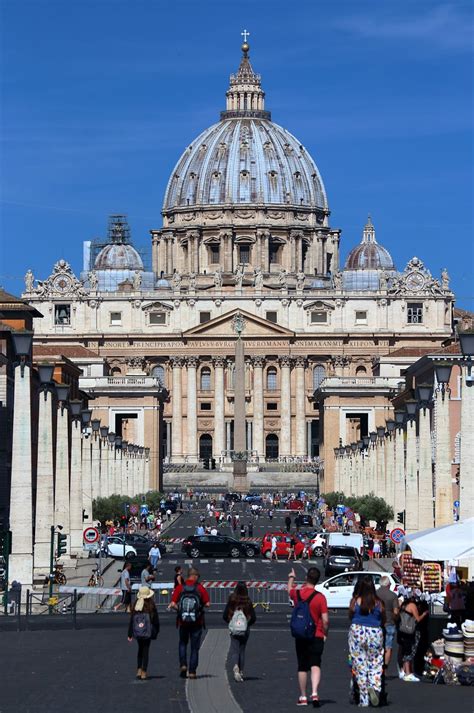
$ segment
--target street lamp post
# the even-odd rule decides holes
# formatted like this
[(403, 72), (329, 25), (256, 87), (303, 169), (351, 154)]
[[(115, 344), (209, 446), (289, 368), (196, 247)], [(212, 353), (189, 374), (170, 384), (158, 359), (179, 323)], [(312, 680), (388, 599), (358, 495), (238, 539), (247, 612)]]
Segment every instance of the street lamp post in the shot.
[(419, 529), (418, 520), (418, 488), (417, 465), (416, 426), (416, 417), (417, 403), (415, 399), (410, 399), (405, 402), (407, 413), (407, 417), (406, 430), (407, 434), (406, 447), (406, 472), (405, 483), (406, 505), (406, 529), (409, 534), (415, 532)]
[(33, 332), (11, 332), (14, 350), (19, 361), (14, 369), (14, 394), (13, 427), (9, 518), (11, 535), (11, 554), (9, 558), (9, 579), (21, 582), (26, 597), (26, 589), (32, 586), (33, 580), (33, 521), (31, 427), (31, 375), (30, 358)]
[(351, 458), (352, 450), (350, 445), (345, 445), (345, 454), (344, 459), (345, 463), (344, 474), (344, 487), (343, 491), (346, 496), (349, 496), (351, 492)]
[(361, 467), (361, 495), (366, 495), (368, 492), (368, 479), (369, 459), (368, 450), (370, 441), (370, 437), (367, 435), (362, 438), (363, 444), (362, 458)]
[(404, 434), (404, 428), (405, 414), (403, 410), (397, 409), (395, 412), (395, 461), (394, 487), (394, 513), (396, 518), (398, 512), (404, 512), (406, 508), (405, 479), (405, 457)]
[(70, 497), (69, 474), (69, 411), (68, 406), (69, 386), (65, 384), (56, 384), (56, 394), (58, 403), (57, 416), (56, 439), (55, 495), (54, 500), (54, 521), (62, 523), (63, 527), (63, 534), (67, 536), (66, 543), (66, 550), (65, 555), (70, 556), (71, 549), (70, 534)]
[(437, 384), (435, 392), (436, 426), (435, 438), (436, 446), (435, 479), (435, 521), (436, 527), (453, 523), (453, 497), (451, 463), (450, 419), (449, 417), (450, 395), (449, 381), (451, 375), (452, 365), (447, 362), (435, 362), (434, 366)]
[(53, 454), (53, 413), (52, 409), (54, 364), (43, 363), (37, 366), (40, 383), (38, 418), (37, 473), (35, 519), (34, 550), (34, 570), (36, 576), (47, 572), (49, 565), (50, 527), (54, 517), (54, 477)]
[(71, 554), (77, 557), (82, 556), (83, 552), (83, 496), (82, 473), (82, 453), (81, 420), (82, 402), (78, 399), (70, 400), (71, 428), (71, 449), (70, 472), (70, 517), (71, 539)]
[(461, 438), (460, 461), (460, 517), (464, 519), (474, 517), (474, 476), (473, 472), (474, 464), (474, 379), (472, 375), (472, 359), (474, 355), (474, 332), (459, 332), (459, 339), (462, 353), (464, 358), (461, 367)]
[(431, 384), (420, 384), (417, 388), (417, 398), (419, 406), (419, 471), (418, 494), (418, 512), (419, 526), (420, 530), (428, 529), (433, 527), (433, 484), (432, 461), (431, 435), (430, 422), (430, 404), (432, 396), (432, 388)]
[(91, 441), (89, 432), (89, 428), (92, 411), (91, 409), (83, 409), (81, 412), (81, 420), (83, 437), (82, 452), (82, 487), (83, 497), (82, 499), (84, 512), (88, 517), (90, 525), (93, 519), (92, 502), (92, 474), (91, 451)]

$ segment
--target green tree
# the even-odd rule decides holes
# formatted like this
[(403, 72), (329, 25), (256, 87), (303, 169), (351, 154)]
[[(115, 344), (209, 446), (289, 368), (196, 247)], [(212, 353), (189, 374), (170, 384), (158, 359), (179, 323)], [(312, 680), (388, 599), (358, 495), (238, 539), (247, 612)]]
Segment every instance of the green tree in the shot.
[(106, 498), (98, 498), (93, 501), (93, 518), (101, 521), (102, 523), (109, 519), (119, 518), (124, 515), (126, 511), (124, 506), (129, 505), (133, 503), (139, 505), (145, 501), (151, 511), (159, 510), (159, 505), (163, 495), (157, 491), (150, 491), (145, 494), (139, 494), (132, 497), (119, 495), (115, 494)]

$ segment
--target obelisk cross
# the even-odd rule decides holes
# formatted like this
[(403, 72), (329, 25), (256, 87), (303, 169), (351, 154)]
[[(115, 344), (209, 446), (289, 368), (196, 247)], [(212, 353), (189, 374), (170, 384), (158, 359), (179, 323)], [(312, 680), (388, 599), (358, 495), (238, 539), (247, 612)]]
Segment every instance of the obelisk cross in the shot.
[(246, 29), (240, 34), (242, 35), (244, 39), (244, 43), (247, 43), (247, 37), (251, 35), (250, 34)]

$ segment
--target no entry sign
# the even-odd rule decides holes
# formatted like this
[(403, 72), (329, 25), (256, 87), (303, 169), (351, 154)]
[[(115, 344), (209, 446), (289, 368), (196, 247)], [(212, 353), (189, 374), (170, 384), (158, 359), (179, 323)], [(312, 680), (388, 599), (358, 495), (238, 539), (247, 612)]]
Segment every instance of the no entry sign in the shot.
[(401, 528), (398, 528), (398, 527), (393, 529), (390, 533), (390, 538), (394, 544), (400, 544), (400, 543), (405, 535), (405, 531)]
[(100, 534), (98, 529), (94, 527), (86, 527), (83, 532), (83, 540), (85, 544), (93, 544), (99, 540)]

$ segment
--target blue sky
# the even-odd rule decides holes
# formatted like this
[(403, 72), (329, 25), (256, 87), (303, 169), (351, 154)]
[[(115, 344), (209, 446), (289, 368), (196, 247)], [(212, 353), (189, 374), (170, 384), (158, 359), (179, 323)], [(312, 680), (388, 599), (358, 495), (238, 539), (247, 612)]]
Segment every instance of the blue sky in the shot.
[(437, 275), (447, 265), (460, 306), (474, 310), (473, 250), (472, 87), (473, 4), (469, 1), (403, 0), (300, 0), (299, 4), (272, 0), (174, 0), (1, 0), (1, 217), (0, 282), (7, 290), (20, 294), (26, 269), (31, 267), (38, 278), (47, 278), (55, 261), (64, 256), (78, 273), (82, 264), (82, 241), (104, 236), (109, 213), (128, 213), (135, 244), (149, 247), (149, 229), (161, 227), (160, 211), (167, 179), (182, 151), (203, 129), (215, 122), (224, 106), (229, 73), (236, 70), (240, 57), (241, 29), (250, 30), (251, 62), (260, 73), (273, 119), (296, 135), (311, 153), (322, 173), (329, 199), (332, 226), (342, 228), (342, 255), (358, 242), (368, 212), (372, 213), (378, 240), (390, 250), (399, 269), (415, 254)]

